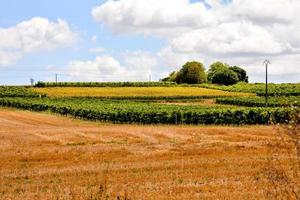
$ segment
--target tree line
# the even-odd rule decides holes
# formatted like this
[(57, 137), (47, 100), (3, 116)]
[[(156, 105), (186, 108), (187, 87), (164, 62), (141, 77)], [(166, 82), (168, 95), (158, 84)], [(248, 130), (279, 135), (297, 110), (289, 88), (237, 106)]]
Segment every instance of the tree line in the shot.
[(179, 84), (195, 84), (210, 83), (224, 85), (231, 85), (235, 84), (239, 82), (248, 82), (248, 78), (246, 70), (238, 66), (231, 66), (227, 64), (218, 61), (218, 62), (213, 63), (206, 72), (205, 66), (201, 63), (196, 61), (191, 61), (193, 62), (188, 62), (182, 66), (182, 67), (179, 71), (175, 71), (171, 73), (168, 77), (162, 79), (162, 81), (167, 82), (175, 82)]

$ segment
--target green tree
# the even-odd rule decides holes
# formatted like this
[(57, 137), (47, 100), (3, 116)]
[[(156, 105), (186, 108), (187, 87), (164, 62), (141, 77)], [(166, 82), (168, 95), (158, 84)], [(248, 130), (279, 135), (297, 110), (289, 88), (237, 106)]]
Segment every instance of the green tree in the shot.
[(238, 74), (228, 68), (227, 68), (216, 71), (211, 78), (211, 82), (215, 84), (230, 85), (236, 84), (239, 80)]
[(176, 82), (176, 78), (178, 74), (178, 71), (172, 71), (174, 72), (170, 73), (168, 77), (162, 79), (162, 81), (167, 82)]
[(184, 65), (182, 67), (176, 77), (176, 82), (179, 83), (195, 84), (199, 84), (207, 82), (206, 74), (205, 72), (205, 68), (203, 64), (199, 62), (194, 61), (192, 62), (188, 62)]
[(236, 66), (232, 66), (234, 67), (229, 67), (229, 69), (233, 71), (238, 75), (239, 81), (240, 82), (244, 82), (248, 83), (248, 78), (246, 70), (242, 69), (243, 68)]
[(212, 78), (216, 72), (224, 70), (229, 68), (229, 65), (221, 62), (220, 61), (216, 61), (218, 62), (213, 63), (210, 67), (208, 71), (208, 73), (207, 78), (209, 82), (212, 82)]

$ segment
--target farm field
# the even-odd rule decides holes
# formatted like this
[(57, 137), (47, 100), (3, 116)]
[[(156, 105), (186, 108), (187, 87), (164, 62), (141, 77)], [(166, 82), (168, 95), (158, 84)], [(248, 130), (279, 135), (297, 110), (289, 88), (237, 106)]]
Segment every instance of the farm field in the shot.
[[(118, 199), (172, 199), (267, 199), (273, 186), (272, 181), (268, 179), (269, 171), (281, 163), (280, 168), (289, 171), (291, 165), (289, 151), (292, 147), (282, 143), (282, 128), (271, 126), (247, 126), (239, 127), (217, 126), (166, 126), (114, 125), (88, 122), (52, 115), (5, 109), (0, 109), (0, 199), (22, 199), (26, 200), (43, 199)], [(274, 154), (278, 155), (279, 160), (273, 160)]]
[(213, 89), (209, 89), (196, 87), (48, 87), (46, 88), (33, 88), (32, 90), (38, 93), (45, 94), (51, 97), (87, 97), (91, 96), (96, 97), (168, 97), (173, 96), (190, 97), (194, 96), (205, 97), (230, 96), (249, 96), (253, 94), (234, 92), (230, 92)]
[(290, 120), (293, 112), (293, 110), (288, 108), (260, 108), (228, 107), (220, 105), (213, 106), (197, 105), (170, 105), (158, 104), (151, 102), (142, 102), (123, 100), (106, 100), (91, 98), (60, 98), (56, 99), (48, 98), (0, 98), (0, 105), (35, 111), (48, 111), (62, 115), (94, 121), (104, 121), (118, 123), (160, 124), (237, 124), (268, 124), (270, 120), (276, 123), (284, 123)]
[[(259, 107), (265, 107), (266, 105), (265, 97), (262, 97), (255, 96), (251, 97), (235, 97), (219, 98), (215, 101), (220, 104), (224, 104), (240, 106)], [(268, 106), (271, 107), (283, 107), (296, 106), (300, 106), (300, 96), (280, 96), (278, 97), (269, 97), (268, 100)]]
[[(238, 92), (255, 93), (259, 95), (260, 96), (264, 96), (265, 94), (265, 84), (263, 83), (256, 83), (252, 84), (244, 83), (239, 83), (234, 85), (228, 86), (224, 86), (208, 84), (199, 85), (199, 87), (222, 90), (225, 91)], [(269, 95), (274, 96), (299, 96), (300, 94), (300, 83), (291, 83), (277, 84), (271, 83), (269, 84), (268, 85)]]

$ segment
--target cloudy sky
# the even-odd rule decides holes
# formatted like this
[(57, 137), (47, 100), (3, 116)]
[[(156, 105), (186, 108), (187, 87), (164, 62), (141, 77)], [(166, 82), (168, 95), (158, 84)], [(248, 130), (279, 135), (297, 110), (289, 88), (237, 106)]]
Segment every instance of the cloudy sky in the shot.
[(203, 62), (208, 67), (214, 61), (223, 61), (231, 65), (241, 65), (248, 71), (251, 83), (264, 81), (264, 69), (263, 62), (266, 58), (271, 60), (270, 71), (270, 78), (272, 82), (300, 82), (300, 18), (296, 15), (300, 8), (300, 0), (294, 0), (75, 0), (10, 0), (0, 2), (0, 84), (28, 84), (30, 79), (49, 81), (53, 81), (57, 72), (59, 81), (147, 81), (151, 75), (152, 80), (156, 80), (179, 68), (186, 62), (192, 60)]

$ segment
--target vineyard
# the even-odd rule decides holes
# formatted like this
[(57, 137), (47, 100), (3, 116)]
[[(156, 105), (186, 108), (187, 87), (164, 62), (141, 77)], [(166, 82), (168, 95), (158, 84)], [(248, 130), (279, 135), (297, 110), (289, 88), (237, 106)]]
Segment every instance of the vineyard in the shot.
[(33, 97), (46, 96), (41, 94), (40, 94), (29, 89), (24, 87), (8, 86), (0, 86), (0, 97)]
[[(44, 87), (35, 87), (31, 88), (19, 87), (0, 87), (0, 105), (6, 107), (11, 107), (28, 110), (37, 111), (46, 111), (76, 118), (94, 121), (100, 121), (116, 123), (162, 124), (235, 124), (239, 125), (246, 124), (256, 124), (285, 123), (289, 121), (295, 109), (289, 107), (294, 106), (299, 106), (299, 96), (295, 96), (300, 84), (290, 84), (272, 85), (270, 91), (274, 91), (287, 96), (273, 96), (269, 97), (268, 108), (265, 108), (265, 99), (252, 93), (256, 92), (263, 91), (263, 84), (239, 84), (232, 86), (198, 85), (190, 86), (161, 85), (159, 86), (155, 83), (142, 87), (137, 87), (147, 83), (102, 83), (95, 87), (91, 86), (99, 83), (57, 83), (58, 87), (47, 87), (52, 84), (50, 83)], [(208, 105), (200, 101), (207, 99)], [(194, 104), (188, 104), (188, 102), (199, 102)], [(163, 102), (173, 102), (173, 104), (168, 104)], [(85, 85), (85, 87), (78, 87), (81, 85)], [(62, 87), (67, 84), (68, 86)]]
[[(254, 97), (241, 97), (229, 98), (231, 97), (225, 98), (217, 98), (216, 101), (217, 103), (222, 104), (235, 105), (239, 106), (258, 107), (264, 107), (266, 106), (266, 102), (264, 97), (252, 96)], [(296, 106), (300, 106), (300, 96), (290, 96), (284, 97), (286, 96), (281, 96), (279, 97), (269, 97), (267, 106), (270, 107), (281, 107)]]
[[(201, 87), (215, 89), (232, 92), (240, 92), (251, 93), (255, 93), (259, 96), (264, 96), (265, 94), (265, 84), (261, 83), (252, 84), (242, 83), (238, 83), (238, 84), (230, 86), (224, 86), (214, 85), (204, 84), (199, 86)], [(268, 94), (271, 96), (299, 96), (300, 94), (300, 84), (298, 83), (296, 84), (269, 84), (268, 87)]]
[(7, 98), (3, 99), (0, 99), (0, 105), (10, 107), (14, 107), (28, 110), (39, 111), (49, 111), (63, 115), (68, 115), (79, 118), (96, 121), (104, 121), (118, 123), (131, 123), (154, 124), (268, 124), (270, 120), (276, 123), (282, 123), (290, 120), (291, 110), (280, 108), (271, 109), (253, 108), (229, 108), (231, 109), (196, 106), (156, 105), (158, 104), (124, 101), (105, 101), (94, 99), (38, 99)]
[(246, 96), (253, 95), (248, 93), (232, 92), (223, 91), (219, 90), (202, 88), (196, 87), (106, 87), (102, 88), (94, 87), (51, 87), (47, 88), (33, 88), (32, 91), (38, 93), (45, 94), (50, 97), (108, 97), (129, 98), (157, 98), (162, 98), (166, 97), (175, 98), (191, 98), (211, 97), (242, 96)]
[(57, 82), (59, 83), (53, 82), (37, 82), (39, 83), (35, 84), (35, 87), (41, 88), (48, 87), (170, 87), (177, 86), (177, 84), (173, 82)]

